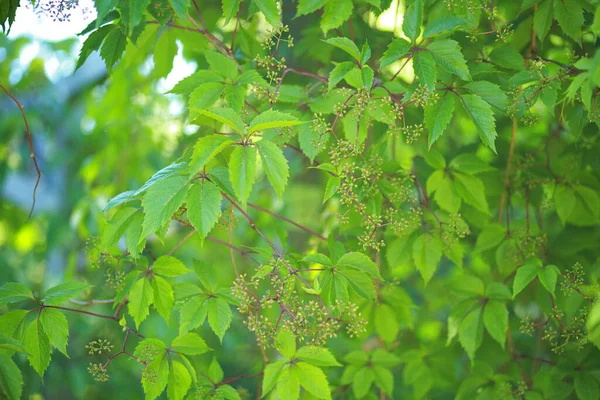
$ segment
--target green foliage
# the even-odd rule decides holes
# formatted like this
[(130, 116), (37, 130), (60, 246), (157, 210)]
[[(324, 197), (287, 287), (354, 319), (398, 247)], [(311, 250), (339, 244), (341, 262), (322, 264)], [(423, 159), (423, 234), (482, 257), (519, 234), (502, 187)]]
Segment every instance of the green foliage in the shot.
[[(288, 399), (595, 399), (599, 398), (600, 295), (600, 176), (598, 132), (600, 125), (600, 21), (598, 0), (451, 1), (447, 0), (250, 0), (197, 1), (193, 0), (94, 0), (97, 16), (81, 34), (80, 57), (67, 60), (83, 75), (97, 51), (108, 69), (108, 79), (95, 78), (57, 110), (50, 107), (56, 88), (39, 93), (44, 102), (24, 101), (28, 130), (35, 131), (35, 151), (44, 146), (42, 166), (69, 165), (48, 183), (65, 182), (58, 211), (38, 210), (30, 221), (14, 197), (2, 197), (0, 224), (0, 389), (11, 400), (43, 394), (47, 398)], [(14, 83), (6, 103), (42, 89), (48, 80), (40, 58), (21, 66), (24, 39), (1, 38), (0, 81)], [(0, 182), (14, 182), (14, 169), (27, 176), (29, 152), (21, 154), (23, 115), (3, 105), (0, 129), (8, 143), (2, 147)], [(13, 25), (18, 1), (0, 0), (0, 23), (6, 32)], [(70, 44), (45, 44), (45, 51), (63, 62)], [(53, 14), (55, 4), (36, 5), (31, 7)], [(179, 77), (182, 61), (195, 71)], [(60, 149), (67, 161), (46, 159)]]

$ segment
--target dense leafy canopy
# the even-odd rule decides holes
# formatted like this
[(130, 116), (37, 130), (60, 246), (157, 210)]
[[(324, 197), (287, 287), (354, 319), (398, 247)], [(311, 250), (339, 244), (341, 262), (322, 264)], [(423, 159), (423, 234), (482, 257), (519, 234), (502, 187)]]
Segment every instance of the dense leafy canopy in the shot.
[[(600, 289), (600, 100), (599, 0), (297, 0), (95, 0), (95, 18), (80, 35), (84, 40), (77, 59), (66, 56), (74, 41), (45, 45), (76, 68), (74, 79), (103, 60), (106, 70), (74, 91), (66, 82), (53, 89), (38, 58), (16, 76), (13, 71), (27, 40), (0, 36), (0, 84), (7, 95), (0, 105), (0, 181), (5, 184), (0, 217), (0, 389), (11, 400), (42, 393), (48, 398), (289, 399), (384, 399), (388, 398), (525, 399), (599, 399)], [(9, 196), (13, 171), (32, 172), (23, 130), (34, 132), (36, 155), (47, 172), (32, 220), (23, 202)], [(27, 21), (14, 20), (19, 1), (0, 0), (0, 23), (4, 30)], [(65, 11), (52, 1), (40, 9), (61, 20)], [(183, 63), (194, 70), (169, 87), (164, 86), (180, 74)], [(45, 102), (26, 100), (32, 94)]]

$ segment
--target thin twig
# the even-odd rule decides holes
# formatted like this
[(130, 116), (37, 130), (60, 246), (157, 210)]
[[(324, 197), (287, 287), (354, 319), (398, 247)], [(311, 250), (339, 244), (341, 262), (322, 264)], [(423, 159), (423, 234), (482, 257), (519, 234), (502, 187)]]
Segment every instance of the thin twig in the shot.
[(20, 111), (24, 121), (29, 146), (30, 154), (30, 158), (32, 158), (36, 170), (37, 176), (36, 182), (32, 194), (32, 205), (28, 217), (30, 219), (34, 210), (36, 202), (36, 195), (38, 186), (42, 176), (42, 173), (40, 169), (35, 155), (33, 143), (33, 139), (28, 122), (22, 103), (15, 97), (0, 83), (0, 88), (7, 94), (18, 107)]
[(328, 240), (324, 236), (288, 218), (273, 212), (260, 206), (248, 202), (247, 204), (248, 206), (257, 210), (268, 214), (274, 217), (289, 223), (304, 231), (309, 234), (314, 236), (324, 241)]

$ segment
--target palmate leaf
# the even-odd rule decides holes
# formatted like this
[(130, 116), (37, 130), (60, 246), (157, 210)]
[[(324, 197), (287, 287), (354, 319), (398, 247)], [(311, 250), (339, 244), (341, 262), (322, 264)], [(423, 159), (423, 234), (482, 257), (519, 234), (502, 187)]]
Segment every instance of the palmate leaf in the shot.
[(249, 126), (248, 133), (252, 133), (268, 129), (291, 126), (303, 124), (304, 122), (297, 120), (297, 118), (288, 114), (279, 111), (273, 110), (267, 110), (254, 118), (251, 122)]
[(328, 80), (328, 90), (330, 91), (351, 71), (356, 68), (356, 65), (351, 62), (348, 61), (337, 64), (334, 69), (330, 72)]
[(404, 39), (400, 38), (396, 38), (393, 42), (389, 44), (386, 50), (380, 60), (380, 66), (383, 67), (387, 66), (404, 56), (408, 53), (411, 47), (410, 43)]
[(125, 34), (119, 29), (113, 29), (107, 35), (103, 43), (101, 48), (100, 55), (105, 62), (108, 69), (111, 70), (116, 62), (121, 58), (125, 50), (127, 43), (127, 38)]
[(151, 283), (153, 291), (153, 304), (159, 314), (163, 317), (167, 324), (169, 323), (170, 315), (173, 307), (174, 301), (174, 295), (173, 290), (169, 282), (168, 282), (163, 278), (159, 276), (153, 276)]
[(337, 37), (329, 39), (325, 40), (325, 42), (341, 49), (354, 58), (357, 62), (361, 63), (361, 57), (360, 52), (356, 44), (349, 39), (344, 37)]
[(233, 110), (229, 108), (213, 108), (209, 110), (203, 110), (195, 107), (191, 107), (190, 110), (209, 117), (218, 121), (228, 126), (240, 134), (244, 133), (245, 129), (245, 125), (243, 121), (239, 115)]
[(182, 400), (190, 389), (192, 382), (192, 378), (188, 370), (183, 364), (178, 361), (173, 361), (171, 367), (168, 378), (167, 395), (169, 400)]
[(219, 188), (209, 181), (205, 180), (201, 180), (200, 182), (191, 186), (186, 197), (187, 213), (190, 222), (202, 238), (205, 238), (218, 221), (221, 211), (221, 194)]
[(49, 340), (49, 343), (67, 357), (68, 357), (66, 346), (67, 346), (69, 336), (68, 321), (64, 314), (60, 310), (49, 308), (44, 308), (40, 314), (39, 320), (43, 328), (44, 332), (46, 332)]
[(430, 91), (433, 91), (435, 88), (436, 76), (436, 67), (435, 62), (432, 55), (425, 51), (418, 51), (415, 55), (413, 59), (413, 66), (415, 73), (420, 83)]
[(23, 386), (23, 378), (20, 370), (18, 367), (8, 354), (4, 353), (0, 353), (0, 386), (3, 391), (8, 397), (8, 399), (17, 400), (21, 398)]
[(256, 147), (261, 158), (264, 170), (270, 183), (277, 194), (280, 198), (282, 196), (289, 176), (289, 169), (287, 161), (281, 149), (273, 143), (265, 139), (256, 142)]
[(171, 176), (158, 182), (150, 187), (146, 192), (142, 200), (142, 204), (144, 212), (144, 218), (141, 237), (144, 238), (169, 222), (172, 216), (183, 203), (189, 187), (187, 177), (175, 175), (177, 176)]
[(447, 93), (432, 106), (425, 108), (424, 114), (424, 122), (429, 132), (428, 143), (429, 148), (442, 136), (451, 120), (453, 116), (455, 104), (455, 100), (453, 94)]
[(154, 300), (154, 292), (150, 281), (144, 277), (136, 281), (131, 288), (129, 295), (128, 310), (135, 323), (137, 328), (139, 328), (140, 324), (144, 321), (149, 314), (149, 308)]
[(229, 176), (234, 190), (239, 200), (245, 204), (252, 190), (256, 176), (256, 171), (257, 151), (255, 147), (245, 146), (239, 146), (235, 148), (230, 157), (229, 166)]
[(495, 140), (497, 136), (496, 129), (495, 120), (491, 106), (479, 96), (474, 94), (460, 96), (463, 107), (470, 116), (478, 130), (481, 141), (496, 153)]
[(278, 2), (275, 0), (253, 0), (253, 2), (257, 7), (263, 14), (268, 23), (277, 28), (280, 24), (281, 16), (279, 11)]
[(437, 65), (448, 72), (457, 76), (461, 79), (466, 81), (471, 80), (470, 74), (464, 57), (461, 51), (460, 45), (455, 40), (447, 39), (434, 41), (426, 47), (432, 54)]
[(24, 343), (27, 353), (27, 357), (32, 368), (37, 372), (40, 377), (43, 377), (45, 371), (50, 363), (51, 353), (52, 352), (48, 336), (44, 330), (42, 323), (38, 320), (34, 320), (29, 325), (25, 333)]
[(299, 380), (302, 387), (311, 394), (316, 397), (322, 399), (331, 399), (331, 396), (327, 378), (321, 369), (315, 366), (305, 362), (300, 362), (296, 364)]
[(327, 0), (299, 0), (298, 2), (297, 11), (295, 17), (296, 18), (300, 16), (309, 14), (314, 12), (321, 8), (326, 4)]
[(414, 42), (419, 37), (423, 20), (423, 13), (424, 9), (423, 0), (413, 0), (408, 7), (404, 15), (402, 29), (405, 35)]
[(23, 301), (30, 299), (34, 299), (34, 296), (31, 290), (27, 286), (17, 283), (13, 282), (9, 282), (4, 284), (0, 289), (0, 305), (15, 303)]
[(225, 333), (231, 324), (232, 314), (229, 304), (221, 298), (211, 298), (207, 300), (208, 314), (208, 320), (212, 330), (218, 336), (220, 341), (222, 342)]
[(354, 5), (352, 0), (327, 0), (325, 4), (323, 13), (321, 19), (321, 29), (325, 34), (329, 31), (339, 27), (352, 16)]

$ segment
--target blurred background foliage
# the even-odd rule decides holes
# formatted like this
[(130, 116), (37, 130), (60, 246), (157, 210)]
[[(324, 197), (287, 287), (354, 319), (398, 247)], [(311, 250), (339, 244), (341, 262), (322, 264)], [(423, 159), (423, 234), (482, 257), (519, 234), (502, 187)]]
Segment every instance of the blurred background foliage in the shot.
[[(35, 178), (20, 112), (6, 95), (0, 98), (0, 282), (18, 281), (39, 292), (62, 281), (83, 280), (96, 285), (83, 296), (89, 299), (108, 299), (115, 296), (106, 273), (113, 260), (98, 256), (94, 238), (101, 233), (106, 217), (101, 211), (109, 199), (119, 193), (140, 187), (152, 174), (176, 160), (188, 156), (198, 133), (212, 130), (189, 123), (182, 97), (166, 93), (181, 79), (197, 69), (208, 68), (203, 52), (211, 46), (203, 35), (178, 29), (161, 30), (160, 25), (148, 25), (135, 45), (131, 43), (109, 77), (102, 61), (95, 53), (75, 72), (75, 64), (82, 40), (75, 37), (53, 42), (21, 35), (0, 35), (0, 79), (23, 104), (34, 136), (35, 152), (44, 175), (37, 194), (37, 205), (31, 220), (27, 220)], [(444, 259), (426, 292), (412, 262), (401, 259), (401, 242), (390, 240), (390, 249), (376, 255), (394, 279), (401, 281), (403, 289), (389, 289), (386, 302), (399, 317), (376, 322), (372, 304), (361, 309), (366, 320), (378, 325), (378, 333), (415, 328), (398, 343), (397, 354), (419, 349), (428, 354), (427, 376), (417, 376), (427, 393), (433, 382), (444, 393), (455, 393), (462, 377), (489, 379), (491, 366), (512, 360), (487, 335), (477, 360), (484, 366), (471, 372), (464, 352), (458, 345), (445, 347), (449, 297), (447, 283), (453, 275), (453, 262)], [(122, 333), (116, 324), (70, 313), (69, 359), (55, 352), (43, 384), (21, 355), (16, 357), (25, 376), (25, 398), (68, 399), (143, 398), (137, 363), (124, 357), (112, 362), (109, 382), (98, 384), (85, 369), (95, 358), (87, 354), (86, 343), (102, 338), (120, 346)], [(599, 188), (594, 174), (599, 168), (596, 124), (576, 126), (577, 115), (570, 115), (571, 125), (566, 129), (553, 115), (554, 109), (540, 109), (541, 120), (531, 126), (522, 126), (515, 144), (522, 154), (556, 154), (554, 168), (561, 175), (575, 174)], [(335, 216), (340, 204), (335, 199), (320, 207), (326, 179), (321, 172), (307, 169), (309, 161), (289, 148), (285, 150), (292, 177), (282, 199), (274, 197), (262, 172), (251, 201), (325, 234), (337, 230)], [(499, 204), (504, 188), (501, 175), (510, 146), (512, 124), (509, 118), (497, 118), (499, 159), (481, 143), (469, 117), (460, 112), (446, 138), (437, 143), (443, 154), (474, 153), (497, 168), (481, 174), (490, 204)], [(336, 48), (323, 43), (316, 13), (294, 20), (295, 3), (283, 1), (283, 21), (289, 25), (291, 37), (298, 38), (294, 50), (284, 46), (279, 50), (292, 66), (326, 74)], [(598, 280), (597, 246), (600, 236), (597, 226), (564, 228), (556, 218), (545, 227), (554, 258), (567, 266), (580, 261), (589, 268), (588, 281), (592, 287)], [(226, 377), (261, 371), (262, 361), (254, 336), (245, 329), (230, 329), (222, 345), (206, 325), (199, 333), (216, 352)], [(385, 49), (400, 28), (396, 18), (404, 8), (402, 2), (381, 1), (381, 14), (372, 12), (367, 0), (355, 4), (352, 34), (367, 40), (373, 49)], [(186, 265), (215, 266), (220, 281), (229, 287), (234, 277), (227, 248), (193, 238), (176, 252)], [(306, 254), (318, 249), (317, 240), (265, 213), (253, 213), (258, 226), (279, 245)], [(238, 31), (239, 61), (265, 53), (258, 40), (267, 35), (268, 26), (261, 16), (255, 16)], [(422, 181), (435, 170), (421, 158), (415, 158), (419, 150), (413, 145), (400, 140), (387, 144), (387, 150), (406, 172), (414, 169)], [(334, 354), (343, 356), (353, 349), (369, 350), (379, 346), (381, 340), (371, 331), (354, 341), (342, 335), (328, 343)], [(218, 31), (226, 42), (230, 41), (235, 22), (223, 25), (220, 1), (202, 1), (204, 18), (210, 31)], [(235, 236), (237, 244), (268, 249), (256, 234), (241, 222), (231, 234), (229, 226), (220, 226), (212, 234), (223, 241)], [(555, 24), (548, 37), (544, 57), (566, 61), (575, 49)], [(512, 230), (521, 232), (530, 221), (532, 236), (541, 232), (538, 220), (524, 220), (529, 201), (517, 193), (513, 198)], [(163, 240), (150, 240), (145, 257), (166, 254), (188, 231), (174, 224)], [(177, 335), (177, 323), (167, 324), (154, 312), (144, 324), (144, 335), (170, 340)], [(280, 101), (292, 108), (302, 102), (301, 77), (290, 75), (282, 88)], [(470, 254), (469, 269), (478, 276), (493, 276), (493, 262), (480, 253)], [(517, 25), (512, 46), (522, 49), (530, 42), (531, 18)], [(391, 85), (394, 92), (407, 91), (415, 75), (409, 65)], [(473, 231), (483, 228), (488, 221), (473, 207), (462, 210)], [(337, 236), (356, 247), (360, 224), (354, 221)], [(462, 31), (458, 35), (468, 60), (480, 56)], [(573, 315), (585, 298), (560, 298), (559, 302)], [(551, 307), (549, 296), (535, 293), (527, 307)], [(259, 379), (238, 380), (234, 385), (255, 394)], [(514, 340), (519, 347), (534, 348), (540, 343), (522, 334)], [(521, 2), (502, 2), (502, 14), (517, 15)], [(587, 36), (579, 53), (595, 54), (596, 38)], [(407, 385), (396, 385), (396, 399), (419, 390)], [(55, 21), (44, 15), (44, 29), (52, 30), (71, 22)], [(199, 369), (206, 369), (213, 353), (196, 357)], [(582, 360), (598, 350), (590, 346), (574, 357)], [(111, 305), (96, 305), (94, 311), (111, 314)], [(410, 109), (408, 117), (422, 120), (422, 110)], [(559, 139), (548, 147), (548, 132), (558, 132)], [(338, 382), (343, 370), (331, 370), (330, 381)], [(389, 80), (398, 63), (381, 71)], [(531, 195), (535, 204), (542, 204), (541, 190)], [(242, 317), (235, 311), (233, 325), (242, 327)], [(515, 312), (527, 316), (526, 305), (516, 307)], [(90, 23), (95, 19), (89, 14), (76, 16)], [(438, 6), (428, 18), (444, 13)], [(589, 171), (577, 170), (573, 165), (586, 165)], [(15, 28), (29, 20), (16, 18)], [(245, 269), (247, 261), (240, 258), (237, 262)], [(342, 27), (342, 34), (349, 36), (349, 27)], [(511, 319), (511, 329), (518, 329), (518, 323)], [(552, 380), (549, 371), (541, 379)], [(404, 379), (397, 373), (396, 383)]]

